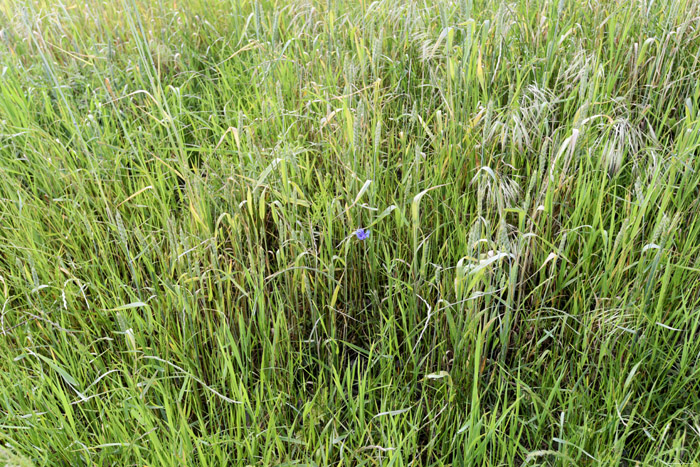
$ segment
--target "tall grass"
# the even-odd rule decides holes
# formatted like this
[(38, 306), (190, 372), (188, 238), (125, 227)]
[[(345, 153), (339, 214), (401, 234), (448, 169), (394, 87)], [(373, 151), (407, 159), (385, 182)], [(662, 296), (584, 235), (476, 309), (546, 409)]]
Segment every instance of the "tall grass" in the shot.
[[(0, 461), (13, 465), (562, 465), (658, 465), (700, 462), (700, 176), (696, 159), (700, 145), (700, 4), (694, 1), (473, 0), (443, 1), (234, 0), (148, 1), (0, 0)], [(353, 236), (358, 227), (371, 231), (366, 241)]]

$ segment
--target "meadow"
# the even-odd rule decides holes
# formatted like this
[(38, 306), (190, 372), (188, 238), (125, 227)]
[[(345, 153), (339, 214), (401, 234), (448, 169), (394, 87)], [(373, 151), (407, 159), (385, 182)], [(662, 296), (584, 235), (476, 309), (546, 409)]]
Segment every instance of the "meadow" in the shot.
[(289, 465), (327, 466), (700, 465), (700, 179), (700, 2), (693, 0), (357, 0), (0, 0), (0, 464), (13, 466), (106, 465), (160, 466)]

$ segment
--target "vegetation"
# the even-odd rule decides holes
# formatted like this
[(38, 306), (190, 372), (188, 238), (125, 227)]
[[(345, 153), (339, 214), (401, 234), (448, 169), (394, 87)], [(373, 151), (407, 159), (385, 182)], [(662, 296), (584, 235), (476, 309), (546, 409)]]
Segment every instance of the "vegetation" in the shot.
[(401, 1), (239, 0), (148, 1), (0, 0), (0, 461), (12, 465), (342, 465), (346, 466), (535, 465), (654, 465), (700, 462), (700, 175), (696, 159), (700, 145), (700, 3), (692, 0), (515, 0)]

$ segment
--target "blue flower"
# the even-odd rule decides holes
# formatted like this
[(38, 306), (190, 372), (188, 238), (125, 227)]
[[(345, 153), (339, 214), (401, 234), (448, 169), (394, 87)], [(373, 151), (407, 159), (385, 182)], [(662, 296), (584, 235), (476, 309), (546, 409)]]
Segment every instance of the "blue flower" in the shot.
[(360, 240), (363, 241), (369, 237), (371, 231), (360, 228), (355, 232), (356, 237)]

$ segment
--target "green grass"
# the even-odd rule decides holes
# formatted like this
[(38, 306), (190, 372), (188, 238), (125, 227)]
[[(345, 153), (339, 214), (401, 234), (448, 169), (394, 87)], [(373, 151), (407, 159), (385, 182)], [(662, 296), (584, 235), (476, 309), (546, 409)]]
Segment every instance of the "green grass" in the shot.
[[(0, 463), (11, 465), (310, 465), (377, 466), (504, 465), (660, 465), (700, 463), (700, 135), (700, 3), (693, 1), (476, 0), (402, 1), (88, 0), (0, 1)], [(372, 232), (364, 242), (352, 235), (361, 226)]]

